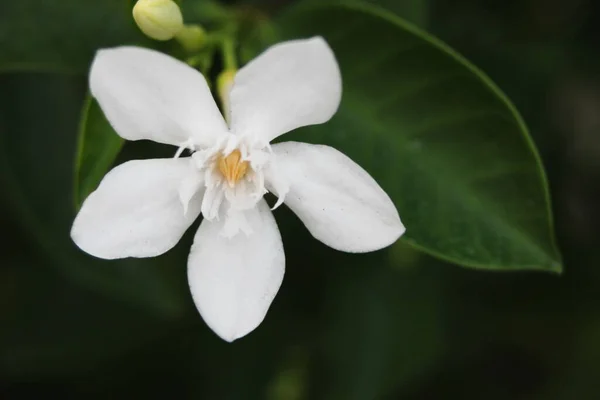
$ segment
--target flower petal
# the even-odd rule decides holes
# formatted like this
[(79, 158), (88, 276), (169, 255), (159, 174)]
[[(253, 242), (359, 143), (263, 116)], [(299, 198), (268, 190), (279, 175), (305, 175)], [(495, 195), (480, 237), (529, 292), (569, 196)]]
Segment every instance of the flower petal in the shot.
[(84, 251), (99, 258), (110, 259), (129, 257), (150, 257), (160, 255), (172, 248), (199, 214), (203, 191), (199, 191), (189, 203), (186, 215), (179, 197), (179, 189), (182, 180), (191, 167), (191, 158), (171, 159), (135, 160), (119, 165), (108, 173), (101, 182), (97, 190), (86, 199), (73, 224), (71, 234), (73, 241)]
[(179, 186), (179, 198), (183, 206), (184, 214), (188, 213), (187, 212), (190, 201), (193, 199), (200, 190), (204, 191), (205, 185), (204, 175), (197, 168), (193, 168), (187, 171), (181, 182)]
[(241, 232), (231, 238), (227, 238), (222, 235), (224, 220), (203, 221), (195, 237), (188, 261), (188, 278), (191, 291), (195, 304), (206, 323), (214, 332), (226, 341), (232, 341), (249, 333), (261, 323), (282, 282), (285, 266), (285, 259), (280, 234), (272, 214), (265, 201), (261, 200), (255, 208), (245, 211), (245, 217), (252, 229), (252, 233), (248, 235)]
[[(315, 238), (335, 249), (348, 252), (365, 252), (372, 251), (388, 246), (397, 240), (405, 231), (393, 202), (372, 177), (351, 159), (332, 147), (294, 142), (286, 142), (271, 146), (277, 157), (277, 170), (285, 176), (290, 185), (284, 201), (297, 215)], [(272, 188), (271, 177), (266, 175), (267, 186)], [(274, 193), (278, 194), (274, 187)]]
[(341, 77), (338, 65), (332, 50), (320, 36), (310, 39), (285, 42), (271, 47), (240, 70), (235, 77), (234, 84), (230, 92), (231, 112), (231, 130), (239, 135), (247, 135), (266, 143), (278, 136), (299, 127), (327, 122), (338, 109), (341, 97)]
[(198, 72), (184, 63), (157, 51), (135, 47), (119, 47), (98, 51), (92, 65), (90, 73), (90, 90), (99, 103), (105, 115), (117, 133), (125, 139), (132, 140), (148, 139), (156, 142), (181, 146), (190, 139), (196, 146), (203, 147), (210, 146), (220, 134), (227, 131), (227, 126), (215, 103), (204, 77)]

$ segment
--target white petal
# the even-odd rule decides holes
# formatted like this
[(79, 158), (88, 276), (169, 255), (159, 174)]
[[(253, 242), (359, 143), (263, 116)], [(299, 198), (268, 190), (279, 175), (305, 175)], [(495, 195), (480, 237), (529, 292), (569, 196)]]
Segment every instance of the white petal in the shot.
[(183, 178), (179, 186), (179, 197), (184, 209), (184, 214), (186, 214), (189, 206), (190, 201), (193, 199), (200, 190), (204, 191), (204, 175), (197, 168), (193, 168), (189, 170)]
[(269, 191), (279, 198), (271, 210), (274, 210), (280, 206), (284, 201), (290, 187), (290, 183), (285, 173), (278, 168), (278, 157), (273, 153), (269, 165), (264, 170), (264, 179), (269, 185)]
[(219, 186), (207, 186), (202, 200), (201, 209), (202, 214), (205, 219), (211, 220), (219, 216), (219, 211), (224, 198), (224, 190)]
[(282, 282), (285, 266), (285, 259), (280, 234), (272, 214), (265, 201), (261, 200), (255, 209), (245, 211), (245, 216), (253, 232), (249, 235), (240, 232), (232, 238), (226, 238), (221, 233), (225, 221), (213, 221), (203, 220), (194, 240), (188, 262), (188, 279), (194, 301), (200, 313), (207, 324), (215, 333), (225, 340), (232, 341), (249, 333), (261, 323)]
[(90, 70), (90, 90), (99, 103), (105, 115), (117, 133), (125, 139), (132, 140), (148, 139), (157, 142), (180, 146), (190, 139), (199, 147), (206, 147), (211, 145), (219, 134), (227, 131), (226, 125), (215, 103), (204, 77), (198, 72), (184, 63), (157, 51), (135, 47), (119, 47), (98, 51)]
[(253, 234), (253, 230), (248, 220), (246, 214), (247, 214), (246, 210), (240, 210), (230, 207), (227, 211), (227, 213), (223, 227), (220, 233), (220, 235), (226, 238), (232, 238), (240, 232), (242, 232), (247, 235)]
[(238, 135), (247, 135), (266, 143), (278, 136), (299, 127), (327, 122), (338, 109), (341, 97), (341, 77), (338, 65), (332, 50), (320, 36), (306, 40), (298, 40), (281, 43), (271, 47), (240, 70), (235, 77), (234, 84), (230, 94), (231, 108), (231, 129)]
[[(271, 146), (277, 157), (277, 168), (291, 184), (284, 201), (297, 215), (315, 238), (335, 249), (348, 252), (365, 252), (372, 251), (388, 246), (397, 240), (405, 231), (393, 202), (372, 177), (356, 163), (336, 149), (326, 146), (292, 142), (286, 142)], [(267, 180), (268, 187), (273, 185)]]
[(111, 170), (104, 178), (96, 191), (89, 195), (75, 219), (71, 232), (72, 239), (84, 251), (99, 258), (110, 259), (129, 257), (148, 257), (160, 255), (172, 248), (199, 214), (202, 192), (198, 192), (189, 203), (189, 207), (185, 216), (183, 206), (179, 198), (179, 187), (183, 178), (192, 166), (190, 158), (161, 159), (129, 161)]

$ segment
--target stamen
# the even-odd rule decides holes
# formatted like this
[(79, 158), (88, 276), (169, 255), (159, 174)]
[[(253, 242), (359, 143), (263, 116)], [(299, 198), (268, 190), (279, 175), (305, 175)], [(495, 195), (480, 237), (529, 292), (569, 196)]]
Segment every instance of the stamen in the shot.
[(174, 156), (174, 159), (178, 159), (186, 148), (193, 152), (195, 150), (194, 145), (194, 143), (191, 138), (186, 141), (182, 143), (176, 152)]
[(248, 161), (242, 161), (241, 151), (237, 150), (234, 150), (226, 156), (220, 156), (218, 162), (218, 169), (226, 179), (230, 187), (233, 187), (240, 179), (244, 177), (248, 169), (249, 164)]

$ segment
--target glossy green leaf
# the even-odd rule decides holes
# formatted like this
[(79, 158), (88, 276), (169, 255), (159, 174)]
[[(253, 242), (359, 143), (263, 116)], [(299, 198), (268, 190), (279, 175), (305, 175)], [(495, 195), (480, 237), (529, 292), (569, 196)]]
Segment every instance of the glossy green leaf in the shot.
[(129, 44), (151, 43), (136, 27), (131, 15), (133, 1), (121, 0), (96, 0), (92, 1), (72, 0), (49, 1), (33, 0), (20, 0), (16, 1), (4, 1), (0, 7), (0, 71), (50, 71), (74, 73), (85, 73), (97, 48)]
[(368, 170), (392, 197), (407, 228), (404, 240), (418, 248), (443, 259), (469, 267), (503, 270), (531, 269), (561, 271), (560, 256), (554, 244), (553, 227), (547, 183), (540, 158), (521, 117), (513, 105), (487, 76), (446, 45), (392, 14), (369, 4), (353, 2), (301, 4), (280, 17), (279, 26), (284, 39), (322, 35), (332, 47), (341, 66), (344, 92), (340, 110), (329, 123), (300, 130), (282, 139), (330, 144), (343, 151)]
[(74, 198), (77, 210), (90, 193), (94, 191), (106, 173), (113, 164), (123, 145), (124, 141), (113, 129), (104, 116), (98, 104), (89, 94), (84, 103), (81, 117), (77, 151), (75, 158), (75, 165)]
[(396, 0), (366, 0), (389, 11), (394, 13), (403, 18), (421, 27), (427, 26), (429, 17), (430, 0), (404, 0), (400, 1)]

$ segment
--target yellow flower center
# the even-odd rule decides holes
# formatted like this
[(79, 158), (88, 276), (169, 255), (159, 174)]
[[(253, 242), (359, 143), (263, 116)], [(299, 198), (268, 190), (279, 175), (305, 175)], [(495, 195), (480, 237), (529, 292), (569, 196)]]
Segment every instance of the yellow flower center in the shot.
[(226, 179), (231, 187), (232, 186), (245, 176), (248, 169), (249, 163), (241, 160), (241, 155), (240, 151), (236, 149), (226, 156), (220, 156), (218, 160), (218, 166), (219, 170)]

